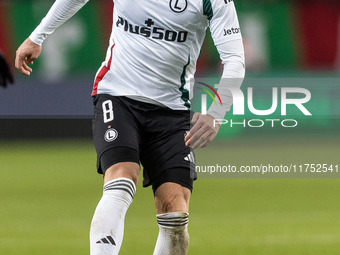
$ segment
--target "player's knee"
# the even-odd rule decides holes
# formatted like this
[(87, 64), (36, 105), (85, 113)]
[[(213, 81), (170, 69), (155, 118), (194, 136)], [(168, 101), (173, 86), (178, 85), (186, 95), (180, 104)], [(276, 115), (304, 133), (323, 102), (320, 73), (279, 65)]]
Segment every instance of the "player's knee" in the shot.
[(165, 183), (158, 188), (155, 193), (155, 202), (158, 215), (159, 213), (180, 212), (188, 212), (190, 194), (191, 194), (189, 189), (185, 188), (180, 185), (173, 183)]
[(166, 213), (178, 211), (176, 209), (179, 205), (183, 203), (184, 202), (180, 200), (183, 200), (181, 196), (176, 196), (170, 196), (164, 199), (160, 203), (160, 207), (161, 213)]
[(124, 177), (132, 180), (135, 183), (136, 187), (139, 179), (140, 168), (138, 164), (137, 163), (129, 162), (121, 162), (123, 163), (118, 163), (113, 165), (107, 169), (105, 173), (104, 180), (105, 183), (109, 181), (117, 178)]

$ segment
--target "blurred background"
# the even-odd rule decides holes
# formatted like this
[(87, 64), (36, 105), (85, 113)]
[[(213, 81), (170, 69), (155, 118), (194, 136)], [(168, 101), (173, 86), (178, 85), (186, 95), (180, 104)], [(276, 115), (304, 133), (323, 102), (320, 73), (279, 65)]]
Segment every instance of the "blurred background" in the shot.
[[(71, 19), (45, 41), (41, 57), (35, 62), (33, 75), (28, 78), (14, 71), (15, 51), (40, 22), (52, 4), (53, 0), (0, 0), (0, 49), (10, 64), (15, 76), (15, 84), (0, 89), (0, 229), (0, 254), (88, 254), (88, 229), (93, 212), (102, 192), (102, 178), (96, 174), (95, 164), (96, 158), (91, 139), (92, 100), (90, 96), (95, 74), (105, 56), (112, 23), (112, 0), (92, 0)], [(254, 87), (255, 94), (254, 105), (259, 109), (268, 109), (271, 105), (271, 87), (304, 87), (312, 92), (312, 100), (305, 106), (313, 113), (311, 118), (295, 112), (285, 118), (298, 119), (299, 126), (292, 129), (280, 127), (247, 128), (222, 126), (217, 139), (210, 147), (196, 150), (197, 165), (215, 165), (294, 164), (317, 163), (337, 166), (340, 162), (340, 0), (235, 0), (243, 36), (246, 58), (246, 79), (241, 88)], [(226, 176), (204, 176), (196, 182), (191, 204), (191, 244), (189, 254), (238, 254), (242, 255), (291, 254), (337, 254), (340, 249), (340, 198), (340, 183), (338, 178), (295, 178), (230, 178)], [(151, 190), (140, 188), (127, 216), (125, 238), (121, 254), (151, 254), (157, 237), (157, 228)], [(209, 85), (214, 85), (223, 71), (219, 56), (208, 31), (197, 67), (197, 79), (210, 80)], [(244, 119), (260, 118), (246, 112)], [(200, 102), (195, 101), (194, 108), (200, 110)], [(282, 118), (277, 111), (271, 118)], [(237, 118), (229, 113), (228, 118)]]
[[(35, 62), (33, 74), (29, 79), (15, 72), (16, 85), (0, 91), (0, 116), (4, 119), (90, 119), (92, 115), (91, 93), (94, 77), (105, 56), (112, 23), (112, 0), (95, 0), (90, 2), (75, 16), (46, 40), (41, 57)], [(340, 2), (335, 0), (313, 1), (293, 1), (267, 0), (255, 1), (239, 0), (235, 2), (243, 34), (246, 58), (247, 78), (242, 87), (244, 90), (249, 86), (261, 89), (261, 84), (252, 85), (255, 78), (338, 78), (340, 73)], [(13, 68), (16, 49), (30, 34), (39, 23), (54, 1), (27, 0), (27, 1), (14, 0), (12, 1), (0, 1), (0, 48)], [(222, 65), (208, 30), (208, 32), (197, 67), (197, 77), (212, 79), (219, 77), (222, 71)], [(331, 85), (338, 85), (332, 80), (330, 85), (321, 85), (317, 82), (313, 84), (306, 80), (304, 85), (310, 89), (323, 89), (322, 95), (311, 103), (315, 109), (322, 105), (324, 117), (340, 115), (334, 108), (340, 108), (337, 100), (333, 100), (340, 94)], [(257, 93), (255, 103), (261, 107), (265, 101), (270, 102), (270, 94)], [(7, 128), (1, 132), (14, 131), (16, 137), (19, 132), (13, 128)], [(8, 125), (17, 121), (7, 121), (0, 126)], [(198, 111), (201, 97), (198, 102), (194, 102)], [(326, 109), (330, 101), (333, 110)], [(222, 129), (219, 136), (229, 132)], [(32, 134), (34, 130), (29, 130), (26, 135)], [(288, 81), (285, 85), (295, 86)], [(41, 136), (41, 130), (34, 128)]]

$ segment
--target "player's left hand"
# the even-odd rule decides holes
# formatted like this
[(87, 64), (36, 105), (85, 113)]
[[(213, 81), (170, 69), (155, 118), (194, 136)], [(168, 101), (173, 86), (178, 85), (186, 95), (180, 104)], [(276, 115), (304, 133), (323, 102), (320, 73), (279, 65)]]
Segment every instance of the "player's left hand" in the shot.
[(20, 46), (16, 52), (15, 66), (21, 73), (26, 75), (29, 76), (32, 72), (32, 68), (27, 65), (29, 64), (33, 65), (33, 61), (39, 57), (41, 53), (42, 49), (42, 47), (32, 42), (28, 37)]
[(195, 113), (193, 116), (192, 121), (191, 121), (193, 125), (191, 129), (187, 135), (185, 136), (185, 140), (186, 146), (190, 146), (194, 149), (200, 146), (201, 148), (205, 147), (214, 139), (218, 132), (220, 125), (217, 123), (215, 123), (214, 118), (210, 115), (204, 115), (200, 113)]
[(6, 87), (7, 85), (7, 83), (13, 83), (14, 79), (12, 73), (6, 60), (0, 51), (0, 86)]

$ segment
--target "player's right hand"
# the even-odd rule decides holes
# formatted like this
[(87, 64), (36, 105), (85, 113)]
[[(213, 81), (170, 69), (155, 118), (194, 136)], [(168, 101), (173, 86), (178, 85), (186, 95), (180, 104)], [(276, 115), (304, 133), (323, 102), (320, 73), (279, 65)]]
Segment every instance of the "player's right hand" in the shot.
[(42, 47), (34, 43), (28, 38), (21, 44), (21, 45), (16, 52), (15, 66), (21, 73), (26, 75), (28, 76), (32, 73), (32, 68), (27, 65), (29, 64), (33, 64), (33, 61), (39, 57), (41, 53)]

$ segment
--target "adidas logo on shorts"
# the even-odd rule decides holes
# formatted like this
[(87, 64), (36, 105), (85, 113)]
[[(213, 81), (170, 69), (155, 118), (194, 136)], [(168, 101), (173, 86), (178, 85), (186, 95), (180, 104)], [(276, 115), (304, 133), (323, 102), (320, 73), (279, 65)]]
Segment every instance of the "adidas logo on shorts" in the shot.
[(192, 163), (195, 163), (195, 157), (193, 152), (189, 152), (191, 153), (189, 154), (185, 157), (184, 156), (184, 160)]

